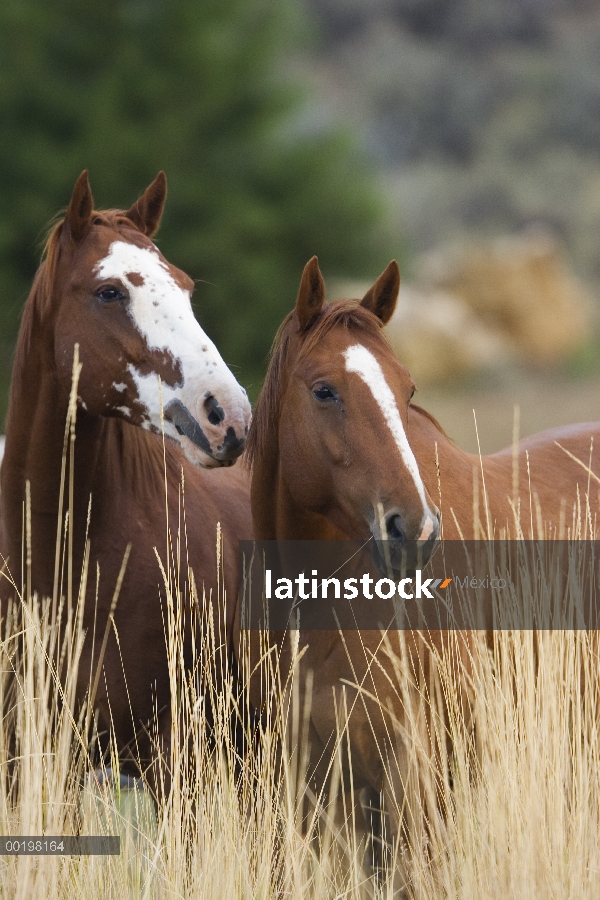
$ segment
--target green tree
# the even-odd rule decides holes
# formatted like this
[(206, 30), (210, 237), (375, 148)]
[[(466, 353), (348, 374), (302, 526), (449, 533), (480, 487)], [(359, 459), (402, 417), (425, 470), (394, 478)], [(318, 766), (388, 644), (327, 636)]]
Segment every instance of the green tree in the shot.
[(198, 316), (242, 381), (256, 391), (272, 336), (293, 301), (303, 263), (316, 252), (327, 274), (372, 276), (390, 257), (380, 231), (381, 208), (374, 183), (348, 137), (337, 128), (312, 128), (303, 122), (303, 93), (286, 78), (286, 57), (300, 33), (291, 0), (106, 0), (96, 4), (83, 0), (4, 0), (0, 7), (0, 419), (4, 412), (12, 349), (21, 309), (37, 264), (45, 224), (68, 200), (76, 176), (87, 167), (98, 206), (128, 205), (162, 167), (168, 174), (170, 193), (159, 242), (166, 256), (199, 280), (196, 296)]

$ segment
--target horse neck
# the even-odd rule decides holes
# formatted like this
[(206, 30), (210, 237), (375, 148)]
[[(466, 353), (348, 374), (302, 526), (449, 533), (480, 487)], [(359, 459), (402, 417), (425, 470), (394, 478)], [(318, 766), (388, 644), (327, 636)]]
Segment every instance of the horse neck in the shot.
[[(488, 526), (511, 524), (511, 515), (507, 500), (511, 487), (511, 472), (512, 460), (509, 455), (501, 461), (491, 457), (468, 453), (457, 446), (446, 436), (434, 420), (422, 409), (409, 407), (409, 438), (423, 480), (430, 495), (442, 512), (443, 536), (447, 539), (473, 539), (477, 532), (482, 536), (486, 533)], [(476, 527), (474, 519), (476, 512), (480, 523)]]
[(421, 475), (434, 502), (439, 490), (437, 483), (438, 475), (438, 466), (440, 472), (454, 471), (460, 474), (471, 472), (473, 463), (478, 458), (462, 450), (457, 446), (446, 436), (437, 423), (428, 413), (420, 408), (410, 405), (409, 410), (409, 440), (417, 461)]
[[(51, 329), (40, 322), (35, 309), (26, 308), (16, 354), (7, 415), (5, 452), (0, 475), (2, 503), (3, 551), (11, 557), (10, 567), (15, 578), (21, 567), (24, 506), (27, 481), (30, 487), (31, 539), (36, 588), (45, 592), (50, 590), (53, 578), (64, 438), (69, 402), (68, 393), (58, 379), (55, 366)], [(92, 488), (103, 428), (103, 421), (78, 410), (74, 481), (73, 533), (78, 555), (82, 554), (89, 497)]]
[(330, 540), (343, 539), (345, 536), (323, 516), (296, 504), (287, 484), (281, 475), (276, 454), (269, 454), (269, 458), (256, 463), (252, 472), (251, 499), (253, 524), (256, 540)]

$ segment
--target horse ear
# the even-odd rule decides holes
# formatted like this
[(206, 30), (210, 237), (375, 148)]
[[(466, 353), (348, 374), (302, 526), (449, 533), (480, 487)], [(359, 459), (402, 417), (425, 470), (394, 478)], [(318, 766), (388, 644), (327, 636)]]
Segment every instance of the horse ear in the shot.
[(323, 306), (325, 298), (325, 284), (319, 268), (317, 256), (313, 256), (304, 268), (296, 302), (296, 311), (301, 329), (305, 330), (309, 327), (319, 314)]
[(397, 262), (392, 260), (361, 301), (361, 305), (376, 315), (385, 326), (390, 319), (396, 306), (400, 284), (400, 272)]
[(163, 211), (167, 193), (167, 185), (165, 172), (161, 170), (139, 199), (131, 207), (125, 214), (139, 229), (145, 235), (152, 237), (158, 229)]
[(84, 170), (77, 179), (65, 216), (65, 221), (68, 226), (70, 237), (77, 241), (81, 240), (87, 232), (90, 224), (94, 203), (88, 177), (88, 171)]

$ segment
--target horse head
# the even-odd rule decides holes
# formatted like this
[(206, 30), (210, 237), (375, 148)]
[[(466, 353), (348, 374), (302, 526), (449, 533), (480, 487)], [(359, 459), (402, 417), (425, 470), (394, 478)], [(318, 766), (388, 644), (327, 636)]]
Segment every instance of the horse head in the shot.
[[(325, 285), (315, 256), (304, 268), (295, 308), (280, 328), (264, 390), (258, 402), (249, 447), (255, 469), (253, 477), (253, 509), (259, 537), (347, 537), (361, 540), (388, 539), (390, 548), (400, 551), (412, 542), (419, 542), (422, 560), (428, 558), (439, 536), (439, 514), (423, 483), (408, 437), (408, 407), (415, 388), (408, 371), (396, 360), (381, 330), (395, 309), (400, 279), (397, 263), (390, 264), (361, 301), (336, 301), (325, 305)], [(274, 467), (264, 478), (258, 469), (276, 459), (277, 497), (270, 527), (266, 527), (265, 506), (274, 507), (272, 491), (265, 496), (265, 482), (273, 477)]]
[(80, 406), (92, 415), (115, 416), (155, 432), (162, 431), (180, 444), (191, 462), (207, 467), (231, 465), (244, 449), (250, 418), (250, 406), (245, 390), (240, 386), (193, 315), (191, 302), (194, 283), (187, 275), (166, 260), (152, 241), (160, 221), (166, 196), (166, 178), (162, 171), (130, 209), (96, 212), (86, 171), (76, 183), (64, 220), (57, 225), (48, 242), (47, 259), (38, 277), (45, 280), (54, 327), (54, 361), (65, 388), (70, 387), (74, 344), (78, 344), (82, 367), (78, 389)]

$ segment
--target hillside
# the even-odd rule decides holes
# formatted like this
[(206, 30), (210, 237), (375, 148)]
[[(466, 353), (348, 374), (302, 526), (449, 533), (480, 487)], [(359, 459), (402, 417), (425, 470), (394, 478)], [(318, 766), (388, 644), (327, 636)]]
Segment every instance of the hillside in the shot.
[(366, 148), (384, 175), (392, 212), (400, 232), (414, 253), (451, 241), (509, 233), (535, 222), (548, 226), (564, 243), (577, 272), (592, 282), (600, 280), (597, 246), (600, 227), (600, 11), (597, 3), (581, 0), (372, 0), (303, 0), (317, 20), (318, 30), (311, 56), (296, 62), (319, 95), (313, 110), (314, 117), (340, 117), (359, 129)]

